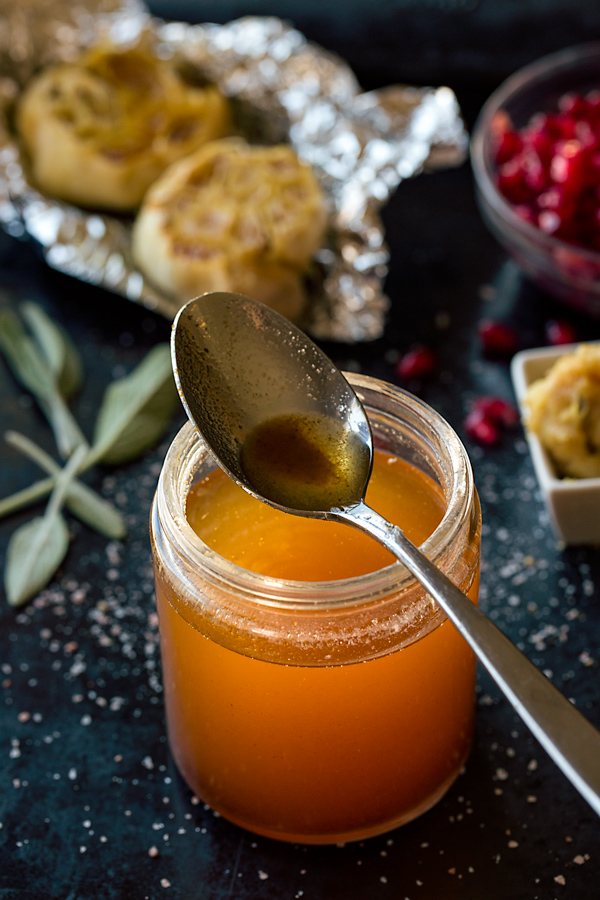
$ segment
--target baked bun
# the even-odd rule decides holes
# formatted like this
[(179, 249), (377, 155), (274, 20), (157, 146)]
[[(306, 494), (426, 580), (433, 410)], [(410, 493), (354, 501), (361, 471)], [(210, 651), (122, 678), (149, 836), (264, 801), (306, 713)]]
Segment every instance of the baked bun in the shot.
[(245, 294), (274, 308), (291, 319), (298, 320), (306, 303), (303, 278), (323, 240), (327, 221), (325, 198), (311, 167), (300, 162), (292, 148), (286, 145), (266, 147), (249, 145), (240, 139), (228, 139), (207, 144), (191, 156), (172, 165), (149, 191), (135, 221), (132, 239), (134, 260), (142, 272), (164, 293), (184, 302), (207, 291), (232, 291)]
[(30, 163), (32, 178), (41, 190), (55, 197), (77, 205), (116, 211), (133, 211), (138, 207), (149, 186), (174, 161), (194, 151), (205, 142), (231, 133), (229, 103), (215, 86), (199, 87), (186, 83), (173, 62), (160, 60), (146, 46), (125, 49), (103, 44), (89, 50), (76, 62), (57, 65), (47, 69), (29, 83), (23, 94), (17, 110), (16, 126)]

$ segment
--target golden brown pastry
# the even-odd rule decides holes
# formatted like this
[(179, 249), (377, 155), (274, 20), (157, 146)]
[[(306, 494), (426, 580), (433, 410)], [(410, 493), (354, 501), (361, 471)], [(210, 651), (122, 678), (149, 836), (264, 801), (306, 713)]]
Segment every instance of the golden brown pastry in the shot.
[(207, 141), (230, 133), (229, 104), (217, 88), (191, 86), (184, 81), (173, 62), (160, 60), (146, 46), (125, 49), (104, 45), (89, 50), (76, 62), (57, 65), (45, 70), (26, 87), (18, 107), (16, 121), (17, 129), (30, 162), (33, 179), (44, 192), (73, 204), (117, 211), (131, 211), (138, 207), (149, 186), (171, 163), (195, 150)]
[(525, 397), (527, 412), (524, 423), (537, 436), (554, 461), (560, 474), (576, 478), (600, 477), (600, 344), (581, 344), (576, 351), (560, 358), (543, 378), (533, 383), (529, 388)]
[(303, 277), (323, 240), (327, 218), (324, 195), (310, 166), (300, 162), (292, 148), (286, 145), (267, 147), (251, 146), (238, 138), (208, 143), (191, 156), (173, 165), (150, 189), (134, 223), (132, 246), (135, 263), (160, 290), (184, 302), (206, 291), (229, 290), (245, 294), (271, 306), (292, 319), (298, 319), (305, 304)]

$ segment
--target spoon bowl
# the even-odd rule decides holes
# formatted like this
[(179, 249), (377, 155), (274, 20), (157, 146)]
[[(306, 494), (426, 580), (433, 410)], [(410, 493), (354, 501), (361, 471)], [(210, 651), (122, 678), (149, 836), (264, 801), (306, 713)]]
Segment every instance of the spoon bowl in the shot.
[(222, 292), (201, 295), (179, 310), (172, 329), (172, 358), (175, 379), (187, 413), (219, 465), (244, 489), (260, 500), (289, 513), (344, 522), (376, 539), (400, 560), (450, 618), (545, 749), (598, 814), (600, 810), (600, 734), (483, 613), (402, 532), (365, 503), (364, 498), (371, 470), (373, 449), (368, 419), (352, 388), (327, 356), (301, 331), (276, 312), (244, 296)]
[[(192, 301), (180, 310), (174, 324), (172, 354), (175, 377), (183, 405), (221, 467), (250, 494), (285, 511), (326, 518), (331, 508), (352, 505), (363, 498), (371, 471), (372, 437), (369, 422), (359, 399), (339, 370), (305, 334), (270, 308), (237, 294), (214, 292)], [(269, 484), (268, 497), (259, 486)], [(283, 474), (282, 463), (287, 462), (287, 477)], [(306, 466), (308, 453), (314, 466)]]

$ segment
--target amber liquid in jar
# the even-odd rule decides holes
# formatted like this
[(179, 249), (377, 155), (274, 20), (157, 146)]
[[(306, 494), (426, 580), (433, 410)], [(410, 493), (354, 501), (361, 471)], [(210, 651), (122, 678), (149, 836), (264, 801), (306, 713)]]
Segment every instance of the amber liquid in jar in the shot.
[[(362, 658), (335, 644), (336, 614), (328, 615), (319, 657), (298, 651), (298, 663), (276, 649), (264, 657), (260, 609), (248, 612), (248, 634), (241, 636), (228, 623), (228, 595), (224, 590), (222, 622), (175, 592), (157, 565), (157, 593), (169, 741), (178, 767), (193, 791), (224, 817), (257, 833), (290, 841), (331, 843), (378, 834), (412, 819), (433, 805), (454, 781), (469, 752), (473, 730), (475, 665), (473, 653), (448, 620), (423, 633), (399, 611), (388, 651), (378, 637), (370, 648), (357, 624), (356, 641), (366, 643)], [(374, 540), (349, 526), (289, 515), (258, 502), (216, 469), (197, 483), (188, 494), (186, 513), (193, 530), (212, 550), (241, 567), (271, 578), (324, 584), (358, 577), (393, 564), (394, 558)], [(435, 530), (445, 510), (444, 495), (432, 479), (410, 463), (377, 451), (366, 502), (401, 528), (417, 546)], [(469, 566), (462, 586), (476, 602), (478, 583), (477, 566)], [(293, 632), (310, 613), (302, 609), (284, 621), (293, 641)], [(223, 589), (206, 579), (207, 597)], [(362, 628), (363, 632), (371, 627), (368, 613)], [(425, 599), (423, 618), (431, 606)]]

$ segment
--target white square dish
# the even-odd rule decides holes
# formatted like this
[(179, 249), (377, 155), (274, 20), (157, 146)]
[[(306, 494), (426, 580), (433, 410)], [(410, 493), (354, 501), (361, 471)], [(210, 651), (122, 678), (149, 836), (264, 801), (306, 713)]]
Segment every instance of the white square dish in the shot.
[[(535, 435), (525, 430), (535, 470), (553, 526), (558, 537), (567, 544), (600, 544), (600, 478), (575, 479), (558, 477), (552, 460)], [(551, 366), (562, 356), (574, 351), (578, 344), (556, 346), (522, 351), (516, 354), (511, 363), (511, 374), (518, 402), (523, 414), (524, 410), (523, 400), (530, 384), (544, 376)]]

